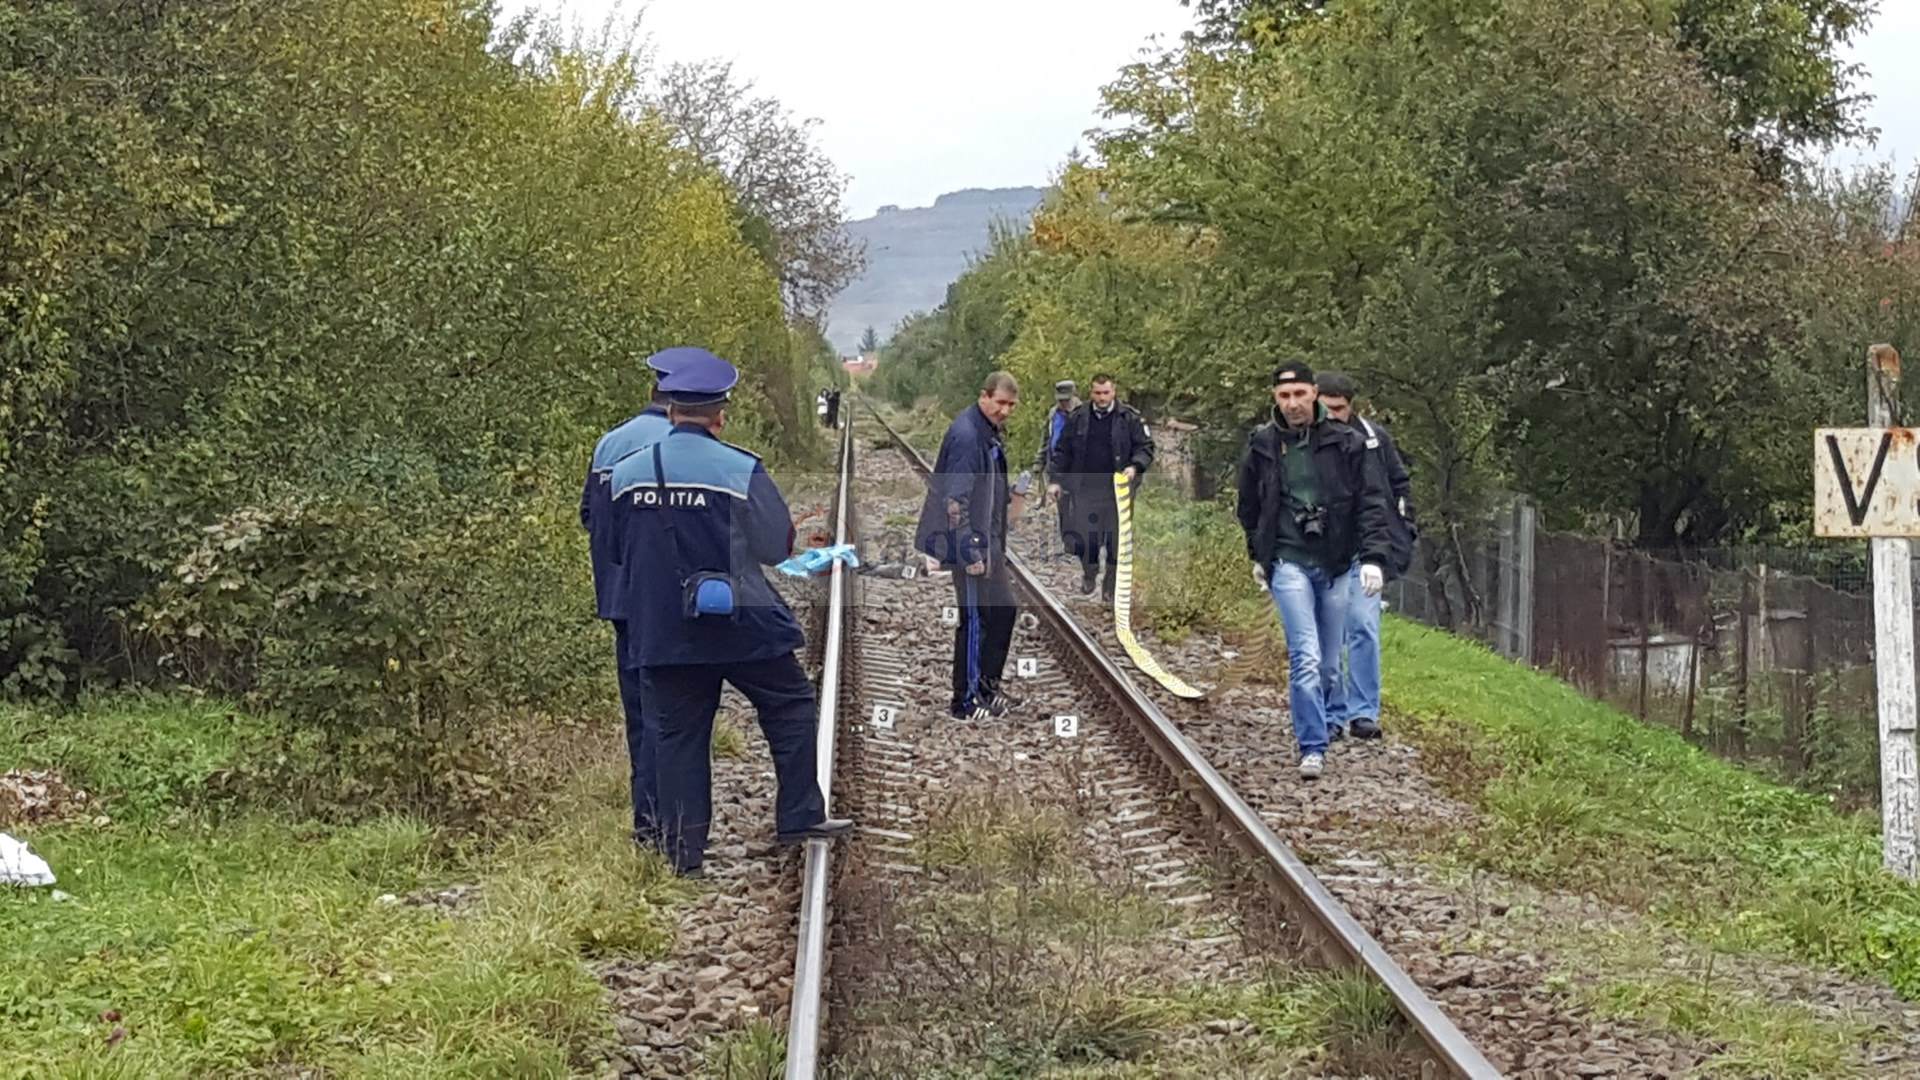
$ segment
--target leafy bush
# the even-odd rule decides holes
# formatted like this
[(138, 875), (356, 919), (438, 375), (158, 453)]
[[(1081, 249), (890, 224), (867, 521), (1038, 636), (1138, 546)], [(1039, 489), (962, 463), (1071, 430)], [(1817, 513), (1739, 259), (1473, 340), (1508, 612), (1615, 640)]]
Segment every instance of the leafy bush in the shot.
[(507, 501), (417, 506), (404, 513), (366, 500), (316, 496), (239, 510), (204, 530), (200, 541), (142, 606), (137, 651), (160, 673), (194, 686), (243, 695), (315, 732), (325, 758), (351, 757), (353, 768), (338, 770), (345, 799), (429, 793), (449, 778), (489, 788), (490, 722), (515, 705), (561, 712), (604, 696), (604, 631), (583, 614), (590, 602), (578, 577), (563, 570), (578, 554), (572, 541), (555, 543), (566, 523), (509, 510)]
[(800, 397), (827, 374), (818, 333), (787, 326), (776, 272), (748, 240), (734, 191), (646, 108), (642, 58), (617, 39), (581, 44), (526, 19), (501, 25), (478, 0), (230, 0), (164, 5), (66, 1), (7, 8), (0, 25), (0, 309), (0, 693), (73, 699), (90, 688), (132, 681), (239, 694), (306, 727), (311, 751), (357, 755), (353, 778), (398, 793), (455, 770), (479, 781), (490, 724), (507, 710), (557, 712), (608, 698), (605, 631), (593, 623), (575, 502), (592, 442), (644, 400), (642, 357), (663, 346), (696, 341), (743, 365), (732, 438), (796, 455), (814, 438)]

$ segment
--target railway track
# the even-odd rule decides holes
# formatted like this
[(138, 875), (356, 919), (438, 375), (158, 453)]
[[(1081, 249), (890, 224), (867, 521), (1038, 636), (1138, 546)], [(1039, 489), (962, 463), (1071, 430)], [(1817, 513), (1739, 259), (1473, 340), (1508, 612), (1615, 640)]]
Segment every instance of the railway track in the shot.
[[(1165, 1075), (1229, 1075), (1283, 1064), (1287, 1050), (1200, 1010), (1161, 1009), (1150, 1022), (1128, 1011), (1136, 998), (1175, 1003), (1270, 983), (1273, 973), (1307, 964), (1358, 973), (1399, 1017), (1376, 1057), (1321, 1062), (1315, 1072), (1495, 1077), (1496, 1070), (1016, 557), (1011, 566), (1024, 611), (1009, 660), (1009, 682), (1028, 702), (1013, 718), (978, 724), (945, 716), (953, 598), (949, 580), (922, 575), (909, 549), (927, 463), (874, 413), (870, 415), (892, 452), (863, 453), (848, 417), (833, 513), (836, 542), (859, 542), (867, 573), (834, 567), (816, 630), (822, 692), (821, 779), (833, 808), (859, 820), (857, 840), (840, 850), (813, 843), (800, 858), (793, 978), (786, 1012), (788, 1078), (823, 1076), (828, 1042), (835, 1076), (898, 1075), (973, 1056), (1005, 1063), (1117, 1059), (1150, 1052)], [(1128, 1029), (1138, 1021), (1168, 1029), (1150, 1050)]]

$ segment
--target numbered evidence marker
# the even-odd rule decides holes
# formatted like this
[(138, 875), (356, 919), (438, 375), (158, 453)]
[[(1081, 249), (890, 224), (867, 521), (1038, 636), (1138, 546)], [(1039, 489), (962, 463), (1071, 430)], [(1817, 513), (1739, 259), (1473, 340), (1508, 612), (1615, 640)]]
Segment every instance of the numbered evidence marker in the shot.
[(882, 705), (875, 705), (871, 722), (874, 727), (885, 730), (894, 730), (897, 720), (897, 710), (894, 706)]
[(903, 566), (901, 575), (903, 579), (911, 580), (917, 578), (919, 572), (917, 567), (908, 564)]
[(1019, 658), (1016, 662), (1016, 672), (1019, 677), (1026, 678), (1036, 677), (1038, 673), (1038, 662), (1036, 658)]
[(951, 606), (947, 606), (942, 609), (942, 624), (946, 626), (957, 626), (959, 622), (959, 612), (957, 607)]
[(1078, 715), (1063, 714), (1054, 716), (1054, 733), (1060, 738), (1072, 738), (1077, 736), (1079, 723)]

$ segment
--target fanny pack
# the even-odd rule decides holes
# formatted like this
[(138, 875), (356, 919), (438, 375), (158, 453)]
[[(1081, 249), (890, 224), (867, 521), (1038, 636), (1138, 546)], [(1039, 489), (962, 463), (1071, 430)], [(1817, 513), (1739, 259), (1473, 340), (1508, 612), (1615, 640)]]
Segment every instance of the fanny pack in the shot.
[(705, 618), (732, 618), (735, 613), (735, 599), (732, 581), (726, 574), (702, 571), (694, 574), (683, 581), (683, 617), (689, 620)]
[[(673, 523), (672, 510), (664, 510), (666, 527), (682, 582), (682, 615), (686, 621), (715, 620), (732, 620), (736, 615), (735, 588), (729, 574), (716, 571), (688, 571), (686, 558)], [(657, 441), (653, 447), (653, 460), (657, 484), (664, 495), (665, 487), (661, 456), (661, 444)]]

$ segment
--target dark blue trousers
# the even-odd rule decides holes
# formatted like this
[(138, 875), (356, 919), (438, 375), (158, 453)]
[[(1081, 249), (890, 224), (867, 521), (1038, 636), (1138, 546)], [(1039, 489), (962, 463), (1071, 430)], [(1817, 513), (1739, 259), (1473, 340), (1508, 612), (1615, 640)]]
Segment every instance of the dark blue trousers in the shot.
[(630, 761), (630, 779), (633, 808), (633, 829), (636, 840), (651, 842), (655, 839), (657, 798), (656, 779), (657, 734), (648, 730), (645, 712), (641, 673), (639, 669), (625, 666), (623, 660), (628, 632), (625, 620), (614, 620), (619, 690), (624, 713), (626, 738)]
[(689, 870), (702, 865), (711, 821), (711, 736), (723, 682), (733, 685), (753, 704), (772, 755), (777, 780), (776, 831), (795, 834), (825, 819), (824, 800), (816, 777), (817, 723), (815, 691), (793, 653), (770, 659), (728, 663), (650, 666), (641, 670), (649, 729), (656, 734), (656, 777), (662, 847), (677, 870)]

